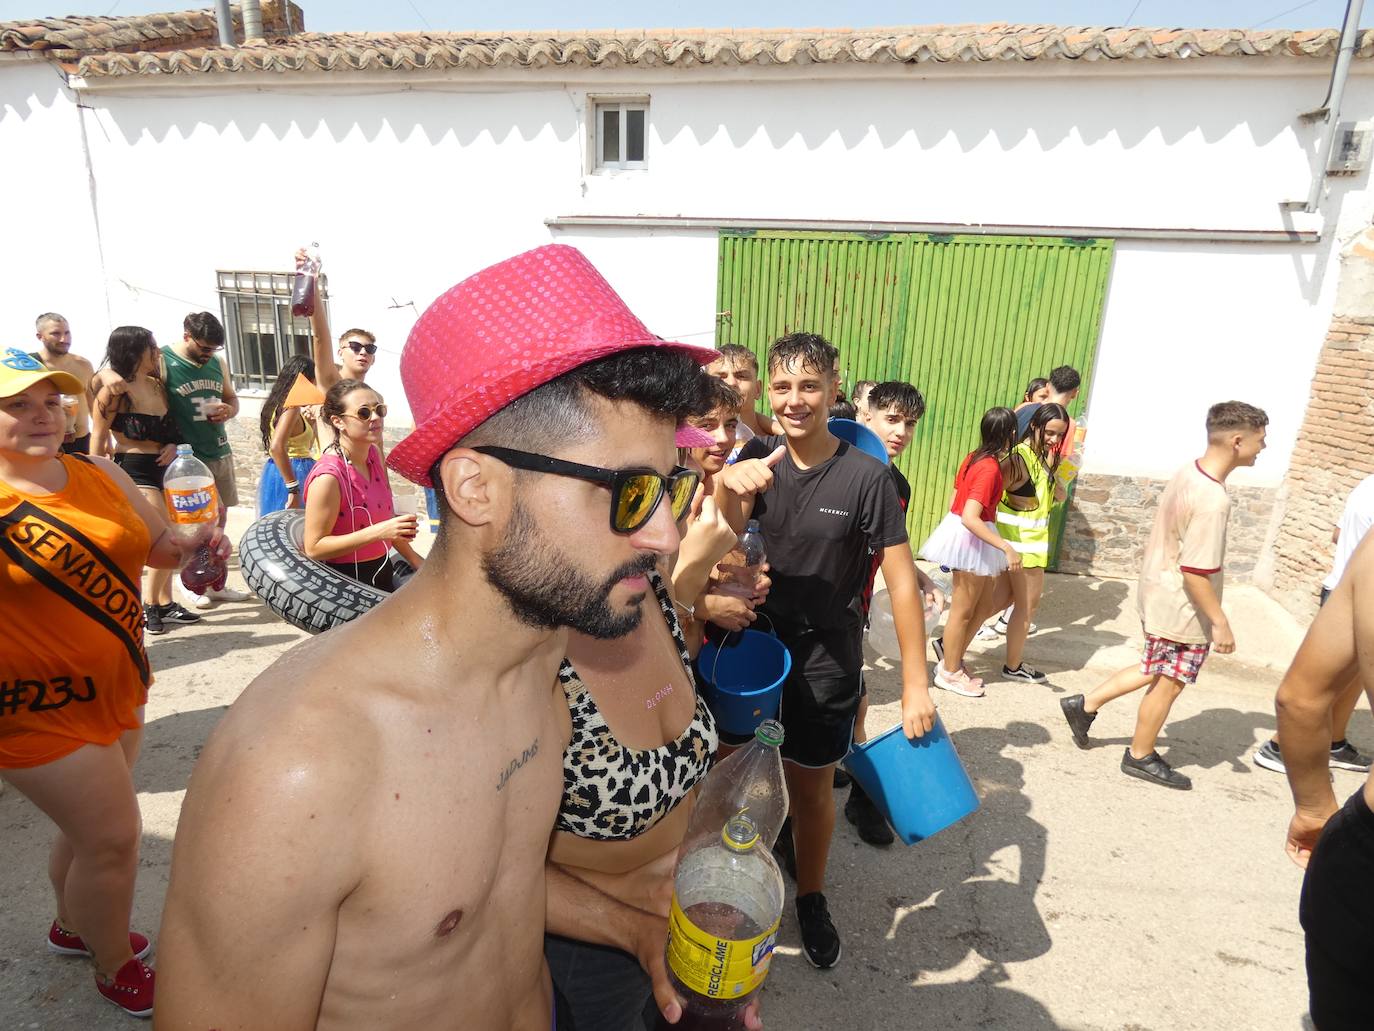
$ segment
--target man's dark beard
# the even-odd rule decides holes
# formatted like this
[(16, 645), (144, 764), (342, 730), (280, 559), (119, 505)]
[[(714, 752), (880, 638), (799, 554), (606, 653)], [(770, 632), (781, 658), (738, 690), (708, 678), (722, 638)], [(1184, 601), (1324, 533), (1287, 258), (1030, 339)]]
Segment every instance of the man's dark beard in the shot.
[(617, 616), (608, 605), (608, 596), (616, 584), (624, 578), (648, 573), (656, 568), (656, 556), (647, 555), (616, 570), (599, 585), (571, 566), (568, 556), (557, 553), (540, 534), (525, 507), (515, 503), (504, 543), (482, 558), (482, 568), (489, 582), (498, 590), (521, 622), (537, 629), (550, 630), (565, 626), (596, 639), (612, 639), (624, 636), (637, 628), (643, 615), (639, 603)]

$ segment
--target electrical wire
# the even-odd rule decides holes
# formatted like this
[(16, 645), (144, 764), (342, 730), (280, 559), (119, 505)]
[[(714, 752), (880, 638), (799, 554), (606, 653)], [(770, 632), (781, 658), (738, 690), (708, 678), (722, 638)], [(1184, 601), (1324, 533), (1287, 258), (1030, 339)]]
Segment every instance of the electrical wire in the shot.
[(1277, 13), (1265, 19), (1248, 26), (1249, 29), (1254, 29), (1260, 27), (1285, 16), (1310, 6), (1317, 2), (1317, 0), (1305, 0), (1305, 2)]
[(1123, 26), (1130, 26), (1134, 17), (1144, 0), (1136, 0), (1136, 1), (1130, 12), (1122, 23)]

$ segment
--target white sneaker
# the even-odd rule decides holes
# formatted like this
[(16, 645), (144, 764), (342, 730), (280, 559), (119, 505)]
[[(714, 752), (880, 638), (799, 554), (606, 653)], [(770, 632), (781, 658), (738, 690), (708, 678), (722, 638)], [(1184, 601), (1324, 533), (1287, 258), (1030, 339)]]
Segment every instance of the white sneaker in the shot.
[(206, 595), (198, 595), (191, 592), (183, 585), (178, 580), (177, 589), (182, 597), (185, 607), (198, 610), (208, 610), (212, 604), (212, 599)]
[[(1001, 616), (995, 623), (995, 635), (1001, 635), (1005, 636), (1008, 632), (1009, 624), (1005, 616)], [(1027, 636), (1031, 636), (1038, 630), (1038, 626), (1032, 622), (1028, 627), (1027, 632)], [(978, 636), (981, 638), (981, 630)]]
[(244, 602), (252, 600), (256, 595), (246, 591), (242, 591), (226, 587), (222, 589), (211, 588), (207, 590), (206, 597), (213, 601), (234, 602)]
[(934, 681), (934, 685), (965, 697), (975, 698), (984, 696), (983, 680), (971, 677), (962, 670), (951, 672), (945, 670), (942, 663), (937, 665)]
[(990, 625), (985, 625), (979, 628), (974, 636), (974, 640), (983, 641), (987, 641), (996, 640), (999, 633), (1005, 633), (1000, 628), (1001, 625), (999, 621), (997, 629)]

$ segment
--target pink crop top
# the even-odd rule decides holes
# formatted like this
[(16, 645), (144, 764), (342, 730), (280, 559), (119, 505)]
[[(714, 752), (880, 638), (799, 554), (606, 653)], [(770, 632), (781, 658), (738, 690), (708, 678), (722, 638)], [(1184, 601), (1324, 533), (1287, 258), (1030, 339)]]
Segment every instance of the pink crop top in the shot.
[[(394, 515), (393, 499), (379, 450), (373, 445), (368, 452), (367, 467), (368, 475), (365, 480), (353, 466), (336, 451), (331, 450), (318, 460), (307, 476), (304, 487), (307, 500), (312, 483), (321, 476), (333, 476), (339, 483), (339, 511), (330, 536), (348, 534), (391, 519)], [(362, 562), (386, 556), (388, 549), (386, 542), (377, 541), (366, 545), (351, 553), (331, 558), (332, 563)]]

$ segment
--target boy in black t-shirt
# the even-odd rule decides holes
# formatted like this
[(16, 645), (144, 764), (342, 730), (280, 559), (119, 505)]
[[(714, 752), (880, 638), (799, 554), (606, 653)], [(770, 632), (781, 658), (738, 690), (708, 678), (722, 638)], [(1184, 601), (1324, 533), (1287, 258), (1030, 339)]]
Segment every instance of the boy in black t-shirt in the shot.
[(862, 661), (863, 595), (871, 574), (871, 552), (880, 553), (904, 656), (902, 705), (903, 725), (908, 737), (918, 737), (932, 729), (935, 712), (929, 693), (922, 606), (902, 511), (892, 479), (883, 464), (832, 436), (825, 423), (835, 387), (836, 349), (818, 335), (800, 333), (782, 337), (769, 348), (767, 386), (774, 414), (785, 433), (754, 438), (718, 477), (717, 500), (731, 525), (741, 529), (748, 518), (758, 519), (767, 548), (772, 588), (762, 608), (793, 657), (792, 671), (784, 684), (780, 718), (786, 730), (782, 750), (791, 804), (792, 839), (796, 857), (797, 911), (807, 958), (819, 968), (836, 964), (842, 948), (822, 891), (834, 820), (832, 771), (850, 748), (860, 695)]

